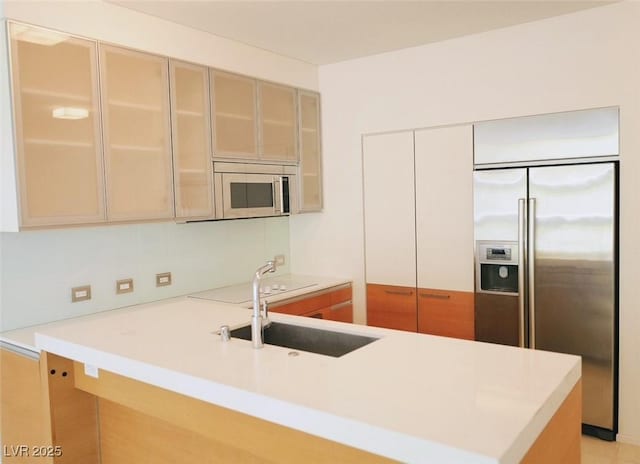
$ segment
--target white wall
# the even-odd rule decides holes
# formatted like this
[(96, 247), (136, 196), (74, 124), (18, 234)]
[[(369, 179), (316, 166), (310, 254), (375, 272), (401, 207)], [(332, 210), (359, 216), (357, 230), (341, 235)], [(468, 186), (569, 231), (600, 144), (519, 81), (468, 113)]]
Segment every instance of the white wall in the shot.
[[(289, 218), (275, 218), (181, 225), (171, 223), (109, 226), (0, 234), (0, 331), (181, 294), (248, 280), (257, 267), (276, 253), (289, 254)], [(81, 1), (8, 1), (0, 4), (0, 13), (8, 18), (137, 49), (199, 63), (293, 86), (317, 90), (317, 70), (315, 66), (96, 0)], [(9, 112), (8, 98), (2, 92), (8, 72), (0, 67), (0, 111), (2, 188), (12, 179), (13, 152), (7, 116)], [(92, 284), (93, 300), (70, 304), (70, 288), (84, 284)], [(132, 294), (115, 295), (115, 279), (134, 277), (136, 291)], [(172, 271), (174, 283), (171, 287), (155, 288), (154, 273)], [(12, 216), (10, 211), (3, 209), (2, 215)]]
[(640, 227), (640, 186), (636, 178), (640, 170), (640, 27), (640, 2), (622, 2), (581, 12), (448, 41), (320, 67), (320, 90), (322, 94), (323, 154), (325, 185), (325, 213), (291, 217), (291, 249), (294, 272), (309, 268), (328, 275), (339, 273), (355, 279), (356, 321), (365, 321), (363, 249), (361, 134), (381, 131), (398, 130), (593, 107), (620, 105), (621, 111), (621, 182), (620, 383), (620, 439), (640, 443), (640, 291), (637, 264), (640, 260), (640, 242), (637, 238)]

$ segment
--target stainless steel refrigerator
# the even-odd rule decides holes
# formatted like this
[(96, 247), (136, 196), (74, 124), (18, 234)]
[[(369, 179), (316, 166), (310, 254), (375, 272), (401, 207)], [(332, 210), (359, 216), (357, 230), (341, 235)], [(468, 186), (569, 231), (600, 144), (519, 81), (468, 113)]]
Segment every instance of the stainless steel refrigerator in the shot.
[(476, 283), (475, 316), (477, 340), (573, 354), (582, 356), (583, 432), (614, 441), (617, 424), (617, 163), (602, 163), (478, 170), (474, 171), (474, 208), (476, 251)]

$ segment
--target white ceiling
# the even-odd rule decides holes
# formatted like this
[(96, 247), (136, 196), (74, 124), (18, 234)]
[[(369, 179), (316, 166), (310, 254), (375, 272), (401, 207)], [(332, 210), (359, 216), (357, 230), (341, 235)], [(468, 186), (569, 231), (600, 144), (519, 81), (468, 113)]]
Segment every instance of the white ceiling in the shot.
[(611, 1), (585, 1), (525, 0), (491, 1), (472, 0), (412, 1), (389, 0), (383, 1), (241, 1), (143, 0), (105, 0), (131, 9), (277, 53), (311, 63), (321, 65), (448, 39), (537, 20), (612, 3)]

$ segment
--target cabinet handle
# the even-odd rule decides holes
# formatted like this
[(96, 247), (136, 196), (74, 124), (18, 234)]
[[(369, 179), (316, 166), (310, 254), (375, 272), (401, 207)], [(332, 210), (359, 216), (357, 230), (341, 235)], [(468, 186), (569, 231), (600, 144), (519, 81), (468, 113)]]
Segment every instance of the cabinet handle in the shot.
[(384, 290), (385, 293), (394, 295), (398, 295), (409, 296), (413, 294), (413, 291), (411, 290), (402, 291), (400, 290)]
[(441, 295), (443, 294), (424, 293), (420, 293), (420, 295), (419, 296), (423, 298), (441, 299), (443, 300), (450, 299), (450, 295), (445, 295), (447, 294)]
[(330, 310), (337, 310), (343, 307), (349, 306), (353, 303), (352, 302), (351, 300), (344, 302), (333, 305), (330, 308)]

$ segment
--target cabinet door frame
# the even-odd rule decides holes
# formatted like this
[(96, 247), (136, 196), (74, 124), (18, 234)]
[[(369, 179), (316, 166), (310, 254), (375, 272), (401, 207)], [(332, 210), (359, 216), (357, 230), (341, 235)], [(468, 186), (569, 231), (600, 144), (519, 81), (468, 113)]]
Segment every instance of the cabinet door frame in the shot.
[(414, 134), (415, 172), (415, 199), (416, 266), (417, 288), (445, 289), (467, 292), (474, 292), (474, 273), (473, 172), (473, 129), (471, 124), (457, 124), (453, 125), (416, 130)]
[[(171, 137), (170, 97), (169, 86), (169, 57), (162, 56), (115, 45), (98, 42), (100, 86), (102, 103), (103, 137), (106, 202), (107, 221), (112, 222), (123, 222), (145, 220), (165, 220), (175, 218), (174, 200), (175, 196), (173, 185), (173, 167)], [(122, 54), (150, 59), (162, 64), (161, 70), (163, 85), (162, 100), (163, 106), (166, 110), (166, 116), (163, 123), (166, 136), (163, 145), (163, 155), (168, 168), (168, 174), (165, 180), (165, 186), (167, 190), (167, 209), (160, 213), (142, 213), (138, 212), (113, 215), (111, 208), (111, 201), (109, 197), (109, 183), (111, 176), (111, 163), (109, 133), (109, 114), (108, 110), (109, 96), (107, 81), (107, 75), (106, 54), (109, 51)]]
[[(174, 207), (176, 219), (204, 219), (213, 218), (215, 214), (213, 180), (212, 140), (211, 100), (210, 77), (209, 68), (205, 66), (170, 58), (169, 61), (169, 79), (170, 101), (171, 125), (171, 139), (173, 170), (174, 194)], [(178, 132), (178, 117), (177, 96), (175, 90), (175, 71), (177, 67), (180, 67), (200, 72), (203, 72), (203, 86), (205, 94), (204, 108), (205, 128), (208, 132), (205, 136), (207, 164), (206, 176), (208, 189), (208, 210), (205, 214), (199, 215), (192, 215), (182, 214), (181, 203), (182, 194), (179, 181), (180, 177), (180, 163), (178, 149), (178, 141), (180, 136)]]
[[(211, 141), (212, 155), (214, 159), (227, 160), (245, 160), (254, 161), (259, 159), (259, 151), (260, 144), (259, 140), (258, 127), (259, 110), (258, 107), (258, 84), (257, 79), (239, 74), (224, 71), (213, 68), (209, 68), (210, 106), (211, 136)], [(217, 138), (216, 97), (215, 84), (214, 80), (216, 75), (224, 76), (243, 81), (251, 82), (253, 85), (253, 103), (254, 109), (253, 128), (255, 147), (255, 152), (227, 151), (217, 149)]]
[[(98, 41), (75, 35), (56, 31), (16, 21), (6, 20), (7, 55), (9, 75), (9, 81), (13, 119), (15, 165), (17, 172), (17, 199), (20, 222), (20, 228), (59, 226), (83, 224), (99, 224), (107, 221), (106, 204), (106, 181), (104, 171), (104, 155), (101, 95), (100, 94), (100, 81)], [(98, 212), (94, 215), (76, 215), (54, 216), (42, 218), (35, 218), (31, 216), (28, 205), (27, 188), (27, 175), (25, 161), (25, 144), (23, 130), (22, 98), (21, 93), (22, 88), (18, 74), (19, 64), (19, 58), (15, 43), (11, 36), (11, 28), (16, 26), (43, 31), (50, 34), (65, 36), (70, 40), (79, 45), (83, 45), (90, 50), (90, 56), (92, 80), (93, 123), (96, 163), (96, 188)]]
[[(311, 91), (298, 89), (297, 94), (297, 107), (298, 115), (297, 119), (298, 129), (298, 150), (300, 189), (299, 187), (300, 207), (300, 213), (311, 212), (320, 212), (323, 208), (323, 171), (322, 148), (322, 141), (321, 136), (322, 132), (321, 111), (321, 99), (319, 93)], [(317, 173), (318, 179), (319, 205), (312, 207), (307, 207), (304, 198), (304, 193), (306, 181), (304, 175), (303, 139), (302, 110), (301, 100), (303, 96), (314, 97), (317, 102), (317, 125), (316, 129), (317, 133), (317, 142), (316, 146), (318, 153), (318, 171)]]
[[(298, 137), (299, 115), (297, 88), (281, 84), (268, 81), (258, 80), (256, 97), (257, 107), (257, 113), (258, 149), (258, 155), (259, 159), (269, 162), (275, 162), (285, 164), (297, 164), (300, 158)], [(266, 157), (264, 151), (263, 115), (262, 100), (262, 90), (263, 86), (269, 86), (279, 88), (293, 93), (292, 97), (293, 101), (293, 133), (294, 139), (293, 143), (294, 155), (292, 159), (285, 156), (279, 157)]]
[(365, 278), (367, 283), (417, 288), (416, 265), (415, 176), (414, 131), (399, 131), (390, 133), (362, 135), (363, 199), (364, 206), (363, 215), (365, 270)]

